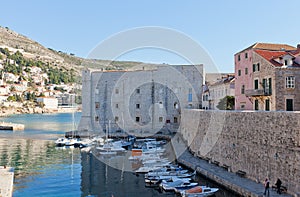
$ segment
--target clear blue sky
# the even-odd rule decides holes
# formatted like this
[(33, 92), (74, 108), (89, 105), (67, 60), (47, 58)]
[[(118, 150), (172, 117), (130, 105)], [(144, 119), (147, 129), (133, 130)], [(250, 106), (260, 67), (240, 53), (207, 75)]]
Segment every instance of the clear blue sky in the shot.
[[(210, 55), (221, 72), (234, 72), (233, 54), (256, 42), (286, 43), (295, 46), (300, 42), (300, 27), (298, 23), (300, 8), (300, 0), (253, 0), (249, 1), (231, 0), (224, 1), (220, 0), (191, 0), (187, 1), (167, 0), (133, 0), (123, 1), (111, 0), (107, 1), (97, 0), (50, 0), (46, 1), (36, 0), (28, 0), (24, 1), (1, 1), (0, 25), (9, 28), (30, 38), (40, 43), (46, 47), (74, 54), (81, 57), (86, 57), (95, 46), (112, 35), (128, 29), (144, 26), (158, 26), (170, 28), (177, 30), (189, 36), (200, 44)], [(170, 55), (163, 55), (156, 51), (149, 54), (142, 52), (121, 57), (126, 60), (176, 64), (182, 63), (180, 59)]]

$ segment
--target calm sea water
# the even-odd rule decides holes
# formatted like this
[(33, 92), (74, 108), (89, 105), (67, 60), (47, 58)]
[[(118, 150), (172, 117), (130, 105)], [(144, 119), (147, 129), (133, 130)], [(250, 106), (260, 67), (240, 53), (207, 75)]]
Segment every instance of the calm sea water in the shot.
[[(25, 124), (25, 131), (0, 131), (0, 165), (7, 165), (15, 167), (15, 175), (13, 196), (69, 196), (130, 197), (141, 196), (145, 197), (160, 196), (176, 196), (175, 194), (169, 193), (162, 193), (159, 189), (145, 187), (143, 176), (113, 168), (107, 165), (91, 154), (82, 152), (78, 149), (66, 148), (58, 148), (54, 146), (54, 141), (57, 137), (74, 128), (73, 120), (78, 124), (81, 113), (75, 113), (75, 119), (70, 113), (64, 113), (60, 114), (44, 114), (18, 115), (4, 118), (0, 118), (0, 121), (19, 123)], [(216, 195), (217, 197), (226, 196), (231, 197), (236, 196), (225, 189), (221, 189)], [(215, 186), (214, 184), (202, 177), (197, 177), (198, 181), (203, 185)]]

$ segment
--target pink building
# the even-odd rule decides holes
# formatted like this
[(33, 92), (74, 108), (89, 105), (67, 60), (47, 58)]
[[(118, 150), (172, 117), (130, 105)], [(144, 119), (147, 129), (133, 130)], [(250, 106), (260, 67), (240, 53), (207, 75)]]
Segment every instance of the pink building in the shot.
[[(249, 47), (239, 52), (234, 55), (235, 67), (235, 110), (252, 110), (257, 109), (258, 102), (261, 100), (267, 103), (272, 102), (272, 98), (268, 98), (271, 96), (264, 91), (262, 95), (257, 93), (259, 85), (267, 80), (270, 87), (272, 89), (272, 86), (275, 86), (275, 77), (272, 77), (271, 74), (268, 76), (261, 76), (262, 79), (257, 78), (257, 73), (260, 73), (262, 62), (266, 62), (266, 59), (256, 51), (277, 52), (286, 52), (293, 51), (297, 50), (297, 48), (284, 44), (255, 43)], [(271, 66), (270, 73), (273, 72), (272, 68), (276, 68), (272, 65), (272, 62), (268, 62)], [(257, 98), (260, 96), (264, 96), (267, 98)], [(270, 109), (267, 106), (266, 109)], [(272, 110), (276, 110), (274, 107)]]

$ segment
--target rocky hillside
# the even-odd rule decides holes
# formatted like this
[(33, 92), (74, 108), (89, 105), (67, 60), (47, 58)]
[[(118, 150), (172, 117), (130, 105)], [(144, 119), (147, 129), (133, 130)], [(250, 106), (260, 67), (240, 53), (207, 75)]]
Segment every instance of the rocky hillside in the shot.
[(0, 48), (7, 48), (11, 51), (15, 51), (19, 50), (25, 57), (30, 59), (37, 60), (67, 69), (67, 70), (72, 68), (76, 71), (79, 76), (81, 70), (85, 67), (110, 70), (118, 70), (129, 69), (136, 66), (141, 67), (149, 66), (149, 64), (139, 62), (135, 62), (117, 61), (112, 62), (108, 60), (104, 60), (86, 59), (74, 56), (73, 54), (69, 54), (59, 51), (54, 50), (50, 48), (47, 48), (25, 36), (17, 33), (11, 30), (7, 27), (0, 27)]

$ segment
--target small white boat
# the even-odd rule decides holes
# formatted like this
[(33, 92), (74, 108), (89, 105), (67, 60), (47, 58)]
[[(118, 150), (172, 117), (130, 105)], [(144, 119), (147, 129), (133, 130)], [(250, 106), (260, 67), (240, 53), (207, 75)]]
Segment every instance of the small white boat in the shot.
[(113, 151), (114, 152), (126, 152), (126, 149), (119, 146), (113, 143), (106, 143), (101, 147), (96, 147), (97, 150), (101, 152)]
[(196, 186), (196, 187), (186, 190), (182, 191), (181, 194), (182, 197), (205, 197), (214, 195), (219, 189), (217, 188), (212, 188), (205, 186)]
[(164, 182), (160, 184), (160, 187), (165, 191), (173, 191), (175, 188), (175, 186), (178, 186), (182, 184), (184, 182), (180, 180), (176, 180), (178, 181), (170, 182)]
[(59, 138), (55, 141), (55, 145), (58, 146), (65, 146), (66, 143), (69, 143), (69, 139), (65, 138)]
[(90, 146), (93, 144), (93, 141), (87, 138), (85, 139), (76, 139), (78, 140), (74, 143), (74, 147), (78, 147), (81, 148), (85, 147)]
[(91, 139), (91, 140), (96, 143), (103, 145), (105, 140), (103, 139), (105, 138), (98, 136), (96, 136)]
[(72, 139), (67, 139), (67, 142), (66, 140), (65, 146), (74, 146), (74, 144), (78, 142), (79, 139), (77, 138), (70, 138)]
[(180, 193), (185, 190), (187, 190), (193, 188), (199, 184), (195, 182), (185, 182), (180, 185), (176, 186), (175, 186), (174, 190), (176, 193)]
[(161, 166), (153, 166), (151, 167), (145, 166), (141, 167), (139, 169), (134, 172), (139, 173), (147, 173), (152, 170), (157, 170), (161, 168)]
[(185, 170), (181, 169), (183, 170), (178, 171), (180, 170), (176, 171), (164, 171), (148, 172), (146, 175), (146, 177), (157, 176), (178, 176), (184, 174), (185, 174), (189, 171), (187, 170)]
[(174, 175), (171, 174), (167, 175), (162, 175), (158, 176), (159, 178), (164, 180), (176, 178), (188, 178), (192, 177), (196, 174), (195, 170), (193, 173), (181, 173)]

